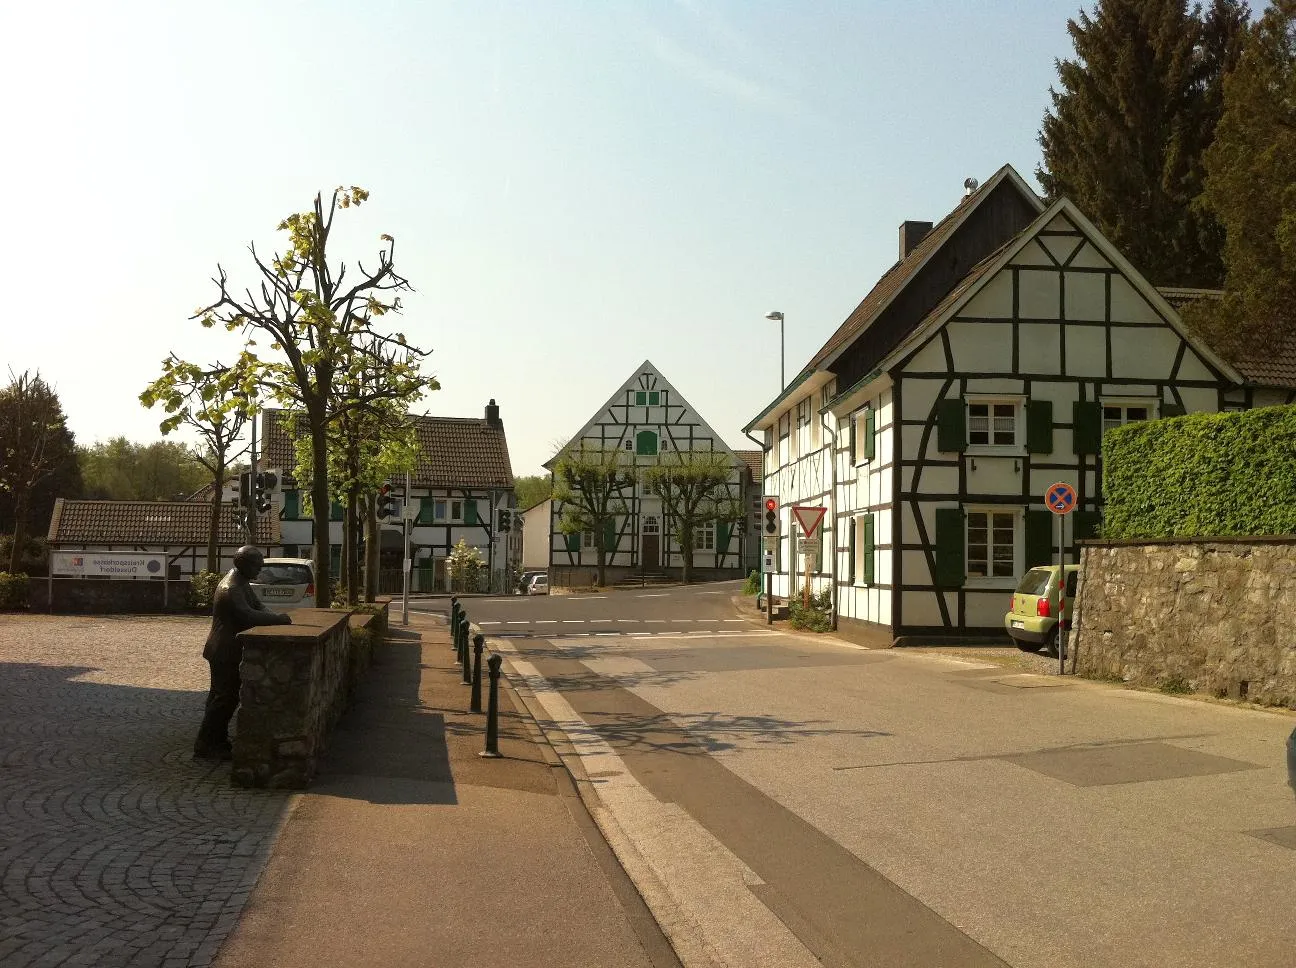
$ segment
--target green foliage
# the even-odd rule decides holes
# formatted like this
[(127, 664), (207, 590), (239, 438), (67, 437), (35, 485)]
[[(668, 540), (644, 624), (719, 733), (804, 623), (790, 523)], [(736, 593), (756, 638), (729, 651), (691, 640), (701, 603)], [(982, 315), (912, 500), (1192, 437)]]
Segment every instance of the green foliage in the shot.
[(742, 590), (742, 594), (747, 595), (757, 595), (761, 593), (760, 578), (760, 573), (756, 570), (752, 570), (747, 577)]
[(190, 582), (192, 607), (197, 610), (207, 611), (211, 610), (216, 589), (222, 576), (217, 573), (209, 571), (202, 571), (191, 575)]
[(632, 456), (616, 447), (581, 447), (564, 449), (555, 463), (553, 498), (561, 503), (562, 510), (558, 525), (563, 534), (572, 535), (587, 531), (593, 531), (598, 558), (597, 585), (606, 585), (606, 537), (617, 517), (629, 513), (625, 496), (632, 494), (638, 477), (638, 472)]
[(1276, 535), (1296, 533), (1296, 407), (1286, 406), (1223, 414), (1193, 414), (1176, 418), (1130, 424), (1103, 434), (1104, 537), (1114, 539)]
[(185, 498), (208, 483), (209, 475), (186, 446), (177, 442), (157, 441), (150, 443), (134, 443), (123, 436), (78, 449), (85, 496), (95, 500), (122, 500), (167, 501)]
[(447, 568), (451, 578), (452, 588), (460, 592), (477, 592), (483, 590), (486, 562), (477, 548), (468, 545), (465, 539), (461, 538), (447, 558)]
[(1237, 59), (1248, 11), (1242, 0), (1214, 0), (1204, 15), (1181, 0), (1098, 0), (1091, 14), (1083, 10), (1068, 25), (1076, 57), (1057, 62), (1060, 90), (1051, 89), (1052, 109), (1045, 114), (1039, 138), (1044, 162), (1036, 172), (1049, 198), (1065, 196), (1075, 203), (1145, 276), (1158, 285), (1217, 286), (1222, 276), (1222, 231), (1210, 213), (1193, 204), (1202, 191), (1205, 153), (1220, 115), (1222, 79)]
[(552, 497), (553, 489), (552, 479), (546, 475), (530, 475), (515, 478), (514, 485), (517, 507), (521, 509), (526, 509)]
[[(30, 577), (45, 577), (48, 573), (48, 545), (45, 537), (28, 537), (23, 540), (23, 545), (16, 558), (15, 571), (23, 572)], [(12, 556), (14, 538), (9, 535), (0, 535), (0, 562), (8, 562)]]
[(679, 544), (683, 563), (682, 579), (688, 581), (692, 570), (696, 532), (709, 521), (736, 522), (745, 519), (740, 502), (730, 495), (729, 484), (734, 478), (735, 468), (733, 460), (723, 452), (701, 451), (670, 451), (658, 457), (657, 463), (643, 469), (642, 476), (650, 490), (660, 498)]
[(1296, 335), (1296, 0), (1277, 0), (1250, 30), (1239, 64), (1224, 82), (1223, 114), (1205, 159), (1207, 175), (1202, 202), (1225, 227), (1227, 238), (1223, 254), (1226, 271), (1223, 300), (1201, 300), (1186, 311), (1184, 319), (1226, 355), (1235, 359), (1264, 359), (1269, 349)]
[(1184, 694), (1193, 692), (1191, 684), (1181, 676), (1176, 674), (1172, 674), (1163, 679), (1159, 684), (1158, 687), (1161, 692), (1169, 694)]
[(798, 597), (789, 603), (790, 624), (794, 629), (823, 633), (831, 630), (831, 591), (826, 589), (820, 593), (809, 597), (809, 606), (803, 604), (801, 598)]
[(17, 573), (0, 572), (0, 611), (10, 611), (25, 610), (28, 606), (29, 575)]

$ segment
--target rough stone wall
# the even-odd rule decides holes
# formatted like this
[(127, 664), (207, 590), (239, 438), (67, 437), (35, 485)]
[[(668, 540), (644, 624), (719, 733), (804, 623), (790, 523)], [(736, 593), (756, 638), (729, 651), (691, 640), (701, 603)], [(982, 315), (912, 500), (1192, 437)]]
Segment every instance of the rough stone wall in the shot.
[[(121, 580), (102, 578), (63, 578), (53, 580), (55, 613), (92, 614), (181, 612), (191, 610), (192, 589), (189, 580), (170, 580), (166, 582), (164, 605), (164, 583), (161, 579)], [(31, 578), (29, 586), (29, 610), (36, 612), (49, 612), (49, 578)]]
[(1083, 545), (1072, 642), (1076, 650), (1076, 671), (1085, 676), (1121, 679), (1134, 684), (1200, 692), (1296, 708), (1296, 536), (1286, 538), (1222, 539), (1173, 542), (1087, 542)]

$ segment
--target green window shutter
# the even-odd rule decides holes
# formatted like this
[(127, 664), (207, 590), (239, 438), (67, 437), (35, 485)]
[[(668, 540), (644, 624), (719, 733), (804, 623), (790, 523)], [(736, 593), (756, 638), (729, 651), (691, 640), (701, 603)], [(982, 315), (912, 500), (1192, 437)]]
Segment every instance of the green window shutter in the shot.
[(464, 502), (464, 523), (470, 525), (475, 525), (480, 523), (478, 516), (476, 500), (471, 499)]
[(962, 398), (952, 398), (939, 401), (937, 409), (938, 452), (961, 452), (965, 449), (967, 438), (965, 405)]
[(433, 498), (429, 497), (423, 497), (419, 499), (419, 510), (417, 520), (417, 524), (429, 524), (433, 522), (434, 518), (435, 502)]
[(871, 406), (866, 412), (863, 448), (863, 456), (867, 459), (872, 460), (875, 456), (875, 412)]
[(604, 521), (603, 532), (603, 542), (604, 550), (610, 553), (615, 552), (617, 545), (617, 531), (615, 519), (610, 518)]
[(875, 583), (875, 560), (876, 556), (875, 535), (875, 515), (867, 514), (863, 522), (863, 546), (862, 579), (864, 583), (870, 585)]
[(1185, 415), (1186, 411), (1184, 407), (1180, 405), (1171, 403), (1161, 404), (1160, 411), (1160, 417), (1167, 418), (1181, 416)]
[(637, 391), (635, 394), (635, 404), (638, 406), (647, 406), (647, 393), (644, 391)]
[(284, 492), (284, 505), (283, 518), (286, 520), (295, 520), (299, 518), (299, 493), (295, 490), (289, 490)]
[(849, 420), (849, 454), (851, 465), (855, 464), (857, 460), (857, 444), (856, 421), (853, 415)]
[(338, 521), (343, 519), (344, 515), (344, 510), (342, 504), (336, 500), (331, 503), (330, 510), (330, 520)]
[(1078, 454), (1101, 454), (1102, 412), (1101, 405), (1096, 402), (1076, 401), (1073, 406), (1073, 420), (1074, 452)]
[(1029, 400), (1026, 404), (1026, 427), (1027, 449), (1030, 454), (1049, 454), (1053, 452), (1053, 401), (1041, 400)]
[(716, 545), (715, 549), (717, 554), (723, 554), (727, 551), (730, 539), (730, 526), (729, 522), (723, 521), (717, 521), (716, 526)]
[(857, 537), (858, 526), (856, 520), (852, 520), (850, 524), (848, 540), (848, 557), (847, 580), (848, 584), (854, 584), (856, 575)]
[(581, 546), (581, 532), (573, 532), (565, 536), (565, 542), (567, 551), (579, 554)]
[(1028, 568), (1051, 563), (1054, 548), (1055, 516), (1051, 511), (1039, 509), (1030, 509), (1026, 512), (1024, 528), (1024, 565)]
[(340, 576), (341, 564), (341, 545), (330, 545), (330, 573), (332, 578), (336, 580)]
[(962, 508), (936, 508), (935, 513), (935, 584), (939, 587), (959, 587), (964, 584), (966, 577), (965, 517)]
[(1073, 540), (1083, 540), (1098, 537), (1101, 523), (1101, 513), (1097, 511), (1074, 511), (1071, 516), (1073, 520)]
[(658, 439), (655, 432), (649, 430), (639, 431), (636, 435), (636, 454), (642, 456), (655, 456), (658, 452)]
[(648, 403), (652, 406), (657, 406), (660, 402), (660, 391), (650, 391), (648, 397)]

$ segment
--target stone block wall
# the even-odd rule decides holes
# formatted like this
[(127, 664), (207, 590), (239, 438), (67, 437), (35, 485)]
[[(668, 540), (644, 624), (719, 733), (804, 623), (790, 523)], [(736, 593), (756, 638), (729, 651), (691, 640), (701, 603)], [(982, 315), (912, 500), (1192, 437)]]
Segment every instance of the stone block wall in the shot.
[[(125, 613), (134, 614), (190, 611), (192, 603), (192, 587), (188, 580), (173, 579), (165, 582), (159, 579), (61, 578), (30, 578), (29, 583), (29, 609), (34, 612), (47, 612), (81, 614), (104, 614)], [(53, 608), (49, 607), (51, 584), (53, 588)]]
[(1274, 538), (1196, 539), (1171, 542), (1083, 541), (1072, 638), (1078, 674), (1100, 678), (1121, 678), (1133, 684), (1192, 691), (1296, 708), (1296, 536)]

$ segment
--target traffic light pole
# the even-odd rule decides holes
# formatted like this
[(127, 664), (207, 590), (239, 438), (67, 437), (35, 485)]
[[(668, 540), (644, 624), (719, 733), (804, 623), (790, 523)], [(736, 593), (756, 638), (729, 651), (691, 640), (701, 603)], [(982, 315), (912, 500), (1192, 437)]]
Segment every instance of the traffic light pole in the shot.
[[(252, 417), (252, 428), (251, 432), (249, 492), (255, 495), (255, 491), (257, 470), (257, 418), (254, 410)], [(255, 496), (253, 496), (246, 508), (246, 527), (249, 545), (255, 545), (257, 531), (256, 526), (257, 512)]]
[(409, 516), (409, 509), (411, 505), (411, 474), (407, 471), (405, 475), (405, 492), (402, 513), (403, 547), (404, 546), (402, 565), (403, 575), (402, 606), (402, 625), (409, 626), (409, 598), (411, 575), (411, 522)]

